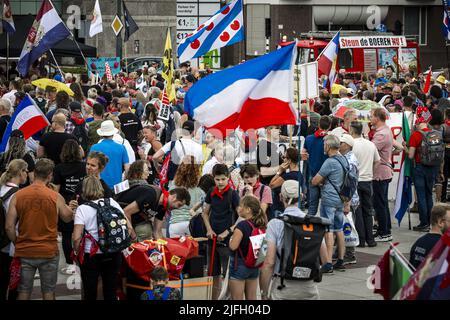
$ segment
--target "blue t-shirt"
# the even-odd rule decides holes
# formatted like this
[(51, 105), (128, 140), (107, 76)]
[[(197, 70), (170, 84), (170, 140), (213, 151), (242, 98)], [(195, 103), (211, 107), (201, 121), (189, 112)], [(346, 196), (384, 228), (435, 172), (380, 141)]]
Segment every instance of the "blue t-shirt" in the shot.
[(341, 158), (339, 159), (345, 166), (347, 162), (345, 158), (341, 155), (336, 155), (336, 156), (326, 159), (319, 171), (318, 174), (325, 179), (324, 185), (322, 187), (322, 192), (321, 197), (323, 205), (341, 207), (343, 204), (336, 189), (340, 190), (343, 182), (344, 176), (344, 171), (341, 165), (336, 158)]
[(307, 136), (305, 140), (304, 147), (307, 151), (309, 155), (308, 163), (310, 178), (312, 178), (317, 174), (325, 160), (329, 157), (324, 154), (324, 148), (323, 137), (317, 137), (313, 134)]
[(108, 158), (108, 162), (105, 168), (101, 173), (101, 177), (112, 190), (115, 184), (119, 184), (122, 180), (122, 175), (123, 165), (129, 163), (129, 160), (127, 152), (124, 146), (113, 141), (113, 140), (106, 139), (101, 142), (96, 144), (91, 147), (91, 152), (96, 151), (104, 153)]

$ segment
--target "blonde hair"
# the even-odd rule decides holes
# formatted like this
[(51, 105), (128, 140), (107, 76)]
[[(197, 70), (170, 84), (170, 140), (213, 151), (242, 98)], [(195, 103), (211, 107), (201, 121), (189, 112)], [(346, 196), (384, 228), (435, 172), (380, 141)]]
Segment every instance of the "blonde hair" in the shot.
[(5, 172), (1, 175), (0, 180), (0, 185), (4, 185), (8, 182), (13, 178), (19, 176), (23, 170), (27, 170), (28, 166), (28, 165), (24, 160), (20, 159), (14, 159), (9, 163)]
[(256, 227), (262, 229), (266, 229), (266, 223), (265, 214), (262, 209), (261, 206), (260, 201), (255, 197), (251, 195), (250, 195), (242, 197), (240, 202), (240, 206), (250, 209), (252, 213), (252, 217), (250, 219)]
[(89, 200), (97, 200), (104, 197), (104, 190), (102, 185), (99, 179), (94, 176), (90, 175), (86, 177), (85, 177), (83, 181), (82, 194), (84, 199)]

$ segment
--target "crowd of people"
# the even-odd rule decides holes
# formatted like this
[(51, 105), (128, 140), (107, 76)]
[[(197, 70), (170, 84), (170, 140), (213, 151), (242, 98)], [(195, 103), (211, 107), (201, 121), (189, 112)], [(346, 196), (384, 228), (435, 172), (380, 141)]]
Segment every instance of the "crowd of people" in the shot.
[[(228, 268), (231, 299), (319, 299), (319, 293), (315, 281), (281, 280), (279, 270), (284, 231), (282, 220), (276, 218), (286, 215), (303, 218), (307, 215), (322, 217), (331, 223), (318, 253), (322, 273), (332, 273), (357, 262), (356, 249), (345, 244), (343, 229), (345, 215), (352, 215), (359, 238), (359, 247), (375, 247), (377, 243), (393, 241), (388, 189), (393, 177), (392, 155), (404, 152), (414, 163), (413, 180), (420, 223), (414, 230), (442, 234), (450, 224), (448, 206), (434, 202), (446, 203), (450, 160), (450, 102), (448, 98), (450, 83), (443, 74), (433, 81), (429, 92), (423, 92), (423, 75), (404, 74), (396, 77), (391, 67), (380, 69), (376, 75), (339, 73), (337, 82), (342, 86), (337, 95), (322, 86), (318, 99), (301, 102), (298, 125), (275, 125), (245, 132), (236, 130), (224, 139), (198, 125), (184, 110), (183, 101), (192, 84), (210, 74), (183, 63), (175, 74), (176, 99), (169, 107), (169, 118), (162, 117), (165, 82), (154, 65), (129, 74), (121, 73), (108, 82), (105, 77), (98, 83), (91, 83), (88, 75), (56, 74), (53, 79), (66, 84), (74, 93), (73, 97), (51, 86), (40, 88), (31, 84), (37, 75), (0, 81), (0, 138), (4, 136), (14, 110), (28, 94), (52, 124), (26, 140), (21, 130), (13, 130), (9, 137), (9, 148), (0, 155), (0, 193), (5, 219), (6, 242), (2, 242), (0, 257), (0, 299), (29, 299), (37, 269), (44, 299), (54, 299), (58, 272), (68, 275), (77, 273), (76, 263), (80, 264), (84, 300), (96, 300), (100, 275), (104, 299), (116, 300), (117, 278), (123, 271), (122, 254), (102, 252), (95, 244), (100, 239), (95, 210), (100, 203), (107, 202), (124, 216), (123, 228), (127, 228), (133, 241), (190, 235), (190, 221), (201, 213), (206, 237), (217, 241), (214, 252), (208, 252), (208, 262), (213, 259), (213, 300), (219, 297), (224, 276)], [(265, 231), (268, 250), (262, 267), (249, 267), (244, 256), (250, 245), (250, 237), (255, 228)], [(141, 299), (180, 299), (179, 291), (164, 289), (168, 278), (166, 270), (154, 269), (153, 290), (142, 292)], [(371, 110), (369, 122), (365, 122), (355, 110), (348, 110), (341, 119), (333, 115), (340, 104), (348, 99), (376, 101), (380, 106)], [(413, 133), (408, 141), (398, 142), (386, 122), (390, 112), (405, 112)], [(350, 171), (357, 177), (357, 188), (351, 199), (343, 200), (339, 191)], [(17, 288), (8, 288), (17, 261), (21, 264), (20, 279)], [(438, 134), (442, 143), (435, 149), (425, 148), (429, 133)], [(135, 85), (142, 78), (149, 86), (148, 94), (141, 92)], [(60, 269), (58, 243), (59, 236), (66, 265)], [(424, 253), (418, 249), (427, 245), (418, 243), (412, 251)], [(305, 137), (302, 146), (294, 137)]]

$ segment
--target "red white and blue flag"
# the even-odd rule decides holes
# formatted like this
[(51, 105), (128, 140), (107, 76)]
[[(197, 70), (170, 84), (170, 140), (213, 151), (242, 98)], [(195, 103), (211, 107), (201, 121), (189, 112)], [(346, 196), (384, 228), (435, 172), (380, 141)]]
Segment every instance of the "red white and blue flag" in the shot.
[(443, 23), (442, 30), (444, 37), (446, 40), (450, 40), (450, 7), (449, 0), (442, 0), (443, 4)]
[(196, 31), (183, 40), (178, 47), (177, 53), (179, 58), (179, 62), (182, 63), (202, 56), (212, 50), (238, 43), (244, 39), (243, 6), (243, 0), (235, 0), (222, 8), (213, 16), (204, 23), (198, 27)]
[(17, 107), (6, 129), (1, 142), (0, 147), (0, 152), (4, 152), (7, 148), (10, 136), (12, 131), (17, 129), (23, 132), (25, 141), (27, 139), (42, 129), (50, 125), (45, 115), (35, 103), (33, 99), (27, 94), (27, 95)]
[(223, 135), (228, 134), (227, 130), (233, 130), (239, 127), (244, 131), (274, 125), (297, 124), (297, 114), (293, 105), (293, 92), (294, 66), (297, 50), (295, 42), (278, 50), (238, 65), (213, 74), (199, 81), (190, 88), (185, 99), (185, 110), (202, 125), (209, 129), (213, 128), (221, 131)]
[(3, 6), (2, 23), (4, 31), (5, 31), (10, 34), (14, 33), (16, 31), (13, 18), (10, 4), (9, 0), (4, 0), (3, 2)]
[(56, 45), (56, 44), (70, 36), (70, 32), (64, 24), (52, 4), (49, 0), (43, 0), (41, 7), (29, 32), (20, 56), (17, 69), (22, 76), (26, 75), (30, 66), (44, 53)]
[(328, 44), (324, 49), (322, 53), (318, 59), (318, 66), (319, 76), (326, 75), (328, 79), (327, 82), (327, 87), (331, 88), (334, 83), (336, 79), (337, 72), (336, 67), (337, 69), (337, 58), (339, 50), (340, 34), (340, 30)]

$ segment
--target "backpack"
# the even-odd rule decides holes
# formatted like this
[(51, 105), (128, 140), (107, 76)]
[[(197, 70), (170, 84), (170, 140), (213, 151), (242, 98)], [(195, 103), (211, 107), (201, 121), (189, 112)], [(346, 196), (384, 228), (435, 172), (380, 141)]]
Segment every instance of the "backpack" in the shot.
[(281, 255), (277, 253), (280, 263), (279, 274), (281, 278), (281, 286), (280, 291), (284, 287), (283, 283), (284, 279), (291, 280), (313, 280), (316, 282), (321, 282), (322, 276), (320, 268), (320, 249), (324, 235), (330, 224), (329, 220), (318, 217), (306, 215), (304, 218), (287, 215), (283, 215), (276, 218), (284, 222), (284, 231), (283, 242), (281, 246)]
[[(157, 300), (168, 300), (171, 292), (171, 288), (169, 287), (165, 287), (164, 291), (161, 297), (162, 298)], [(150, 290), (146, 291), (148, 298), (147, 300), (156, 300), (156, 298), (154, 294), (153, 290)]]
[(189, 223), (189, 227), (190, 235), (194, 238), (202, 238), (206, 237), (207, 233), (207, 232), (203, 219), (202, 213), (198, 213), (190, 219)]
[[(266, 214), (268, 221), (269, 221), (274, 218), (274, 215), (273, 204), (268, 204), (268, 206), (266, 210)], [(261, 187), (259, 197), (260, 203), (262, 200), (263, 194), (266, 187), (265, 185), (262, 185), (262, 189)]]
[(347, 159), (344, 157), (347, 164), (346, 168), (338, 158), (334, 157), (334, 159), (341, 165), (344, 172), (344, 176), (342, 185), (339, 190), (329, 179), (329, 181), (336, 191), (343, 202), (347, 202), (351, 200), (354, 194), (357, 190), (358, 182), (358, 173), (350, 169), (350, 166)]
[(120, 252), (131, 245), (131, 238), (127, 226), (127, 221), (124, 214), (117, 208), (111, 205), (109, 197), (100, 200), (98, 204), (91, 201), (86, 203), (85, 204), (97, 210), (98, 243), (100, 248), (103, 253), (115, 253)]
[[(249, 268), (259, 268), (263, 265), (265, 258), (267, 250), (267, 242), (265, 237), (266, 231), (260, 228), (256, 228), (252, 222), (248, 220), (244, 220), (249, 224), (252, 229), (249, 239), (248, 249), (245, 257), (240, 247), (236, 253), (236, 256), (239, 251), (240, 256), (243, 258), (245, 266)], [(257, 246), (255, 249), (253, 245), (252, 236)], [(235, 263), (237, 263), (237, 259), (235, 259)]]
[(88, 132), (85, 127), (85, 123), (79, 125), (75, 123), (71, 118), (70, 120), (74, 125), (75, 127), (72, 133), (76, 138), (78, 143), (80, 144), (86, 154), (89, 145), (89, 141)]
[(436, 131), (438, 130), (433, 130), (425, 132), (421, 130), (419, 130), (422, 136), (422, 141), (420, 147), (420, 156), (421, 164), (425, 166), (439, 166), (444, 159), (445, 151), (445, 146), (443, 140), (442, 132)]
[(5, 227), (6, 221), (6, 212), (3, 204), (6, 201), (15, 193), (20, 189), (17, 187), (13, 187), (1, 197), (0, 198), (0, 248), (3, 248), (10, 243), (10, 241), (6, 233)]
[(450, 156), (450, 125), (446, 125), (445, 123), (443, 130), (443, 139), (445, 146), (445, 157), (449, 158)]
[(171, 141), (170, 149), (168, 153), (166, 155), (164, 159), (160, 173), (160, 183), (161, 187), (165, 185), (168, 182), (174, 179), (178, 166), (179, 165), (173, 162), (175, 161), (179, 163), (181, 159), (178, 155), (176, 156), (172, 156), (173, 149), (174, 149), (177, 141), (179, 141), (183, 150), (183, 156), (186, 155), (185, 148), (180, 138), (179, 140)]

